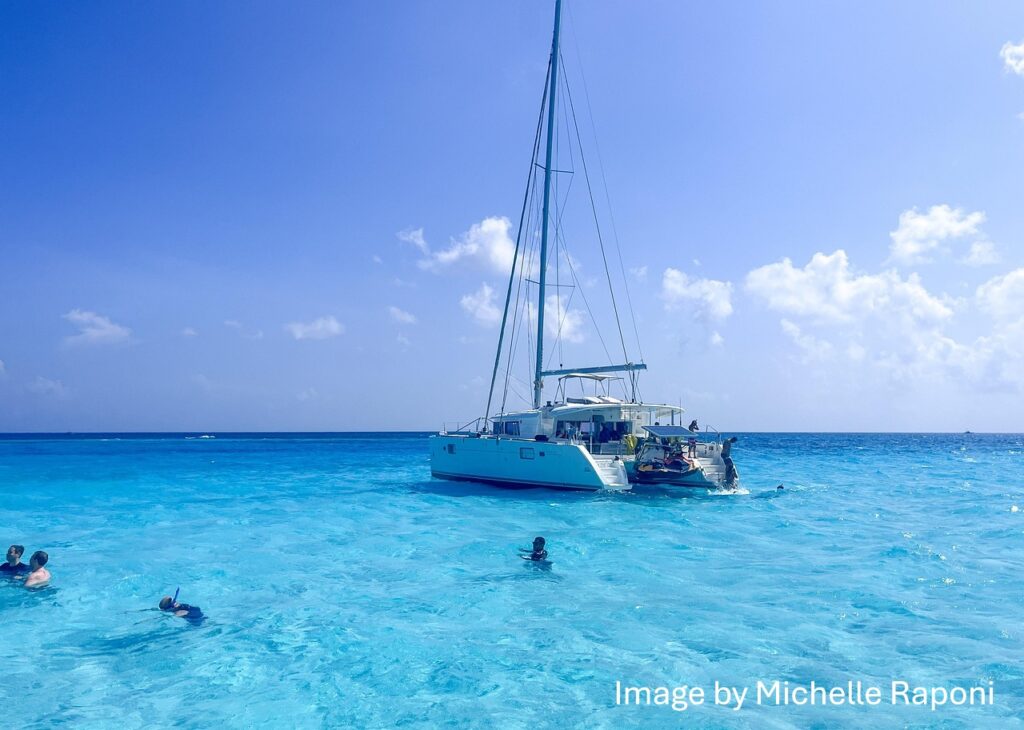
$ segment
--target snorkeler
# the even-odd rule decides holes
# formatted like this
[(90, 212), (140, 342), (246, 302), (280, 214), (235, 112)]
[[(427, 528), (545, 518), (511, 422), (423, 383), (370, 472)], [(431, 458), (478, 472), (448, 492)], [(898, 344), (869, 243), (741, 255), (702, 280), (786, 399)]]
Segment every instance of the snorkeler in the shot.
[(200, 607), (178, 602), (176, 590), (175, 597), (165, 596), (159, 602), (160, 611), (171, 612), (176, 616), (185, 619), (191, 622), (201, 622), (205, 617)]
[(20, 545), (11, 545), (8, 549), (6, 555), (6, 562), (0, 565), (0, 573), (4, 574), (10, 577), (24, 575), (30, 571), (30, 567), (20, 562), (25, 550), (24, 546)]
[(31, 588), (42, 587), (48, 584), (51, 578), (49, 571), (44, 567), (48, 561), (48, 554), (41, 550), (36, 552), (31, 556), (29, 567), (30, 571), (25, 577), (25, 588)]
[(545, 538), (539, 536), (534, 539), (533, 543), (532, 552), (525, 549), (520, 549), (520, 557), (525, 560), (538, 561), (543, 561), (547, 560), (548, 554), (545, 548)]

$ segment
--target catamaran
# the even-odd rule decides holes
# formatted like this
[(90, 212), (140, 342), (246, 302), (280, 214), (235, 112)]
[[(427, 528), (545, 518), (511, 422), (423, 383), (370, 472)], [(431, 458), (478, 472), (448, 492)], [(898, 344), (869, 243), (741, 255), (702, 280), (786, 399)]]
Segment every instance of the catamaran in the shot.
[[(629, 357), (596, 210), (594, 218), (623, 354), (622, 362), (594, 366), (553, 368), (545, 364), (545, 337), (553, 328), (556, 339), (564, 333), (570, 316), (556, 275), (555, 294), (549, 296), (549, 242), (558, 250), (563, 241), (563, 217), (552, 189), (555, 176), (573, 172), (557, 169), (554, 161), (559, 83), (561, 0), (556, 0), (552, 47), (511, 268), (486, 408), (483, 417), (451, 429), (445, 428), (431, 439), (431, 472), (436, 478), (479, 481), (513, 487), (543, 487), (579, 490), (629, 490), (636, 484), (652, 484), (662, 487), (718, 489), (738, 486), (738, 474), (730, 454), (731, 440), (723, 440), (715, 429), (700, 430), (695, 420), (684, 429), (682, 406), (643, 402), (638, 392), (638, 377), (647, 367), (641, 356), (636, 363)], [(516, 350), (535, 336), (536, 344), (532, 359), (532, 407), (506, 411), (510, 389), (515, 390), (510, 368)], [(569, 104), (564, 127), (576, 130), (579, 162), (590, 191), (590, 181), (568, 85), (564, 85)], [(572, 273), (573, 289), (586, 302), (571, 256), (557, 250), (554, 262)], [(500, 404), (494, 400), (501, 362), (506, 364)], [(544, 399), (544, 378), (554, 378), (557, 385), (552, 399)], [(543, 170), (542, 199), (536, 197), (537, 171)], [(528, 297), (531, 284), (537, 287), (536, 306)], [(544, 164), (538, 162), (542, 135), (545, 140)], [(528, 243), (539, 236), (539, 255)], [(545, 322), (545, 310), (549, 308), (556, 323)], [(612, 394), (616, 385), (622, 389), (622, 398)], [(539, 208), (539, 220), (534, 218), (534, 204)]]

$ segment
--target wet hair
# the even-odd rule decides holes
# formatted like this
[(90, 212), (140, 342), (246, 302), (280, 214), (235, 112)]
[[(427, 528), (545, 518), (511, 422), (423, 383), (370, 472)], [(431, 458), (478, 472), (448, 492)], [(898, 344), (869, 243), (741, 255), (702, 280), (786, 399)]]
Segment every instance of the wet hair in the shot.
[(48, 561), (48, 555), (45, 551), (39, 550), (34, 553), (31, 558), (31, 561), (35, 561), (41, 568), (46, 565)]
[(535, 547), (539, 543), (540, 547), (544, 547), (545, 543), (545, 538), (539, 536), (535, 538), (533, 542), (533, 543)]
[(173, 607), (173, 599), (169, 596), (164, 596), (159, 603), (159, 608), (164, 611), (169, 610)]
[(16, 554), (17, 553), (19, 560), (24, 553), (25, 549), (23, 545), (11, 545), (9, 549), (13, 549)]

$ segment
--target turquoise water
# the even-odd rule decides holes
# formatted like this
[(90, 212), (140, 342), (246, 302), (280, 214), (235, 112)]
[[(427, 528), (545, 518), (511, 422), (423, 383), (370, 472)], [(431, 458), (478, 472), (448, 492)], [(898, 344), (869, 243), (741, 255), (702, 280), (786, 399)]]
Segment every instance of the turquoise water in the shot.
[[(518, 491), (430, 480), (426, 434), (293, 436), (0, 438), (0, 540), (50, 552), (53, 587), (36, 593), (0, 582), (0, 696), (6, 726), (177, 727), (677, 727), (682, 724), (713, 727), (1024, 727), (1024, 437), (1017, 435), (742, 435), (734, 453), (750, 495), (681, 498), (658, 494), (599, 495), (538, 490)], [(892, 678), (931, 685), (994, 683), (995, 706), (955, 708), (746, 706), (738, 712), (708, 704), (679, 713), (665, 707), (615, 706), (615, 685), (747, 685), (776, 679), (800, 684), (862, 681), (888, 687)], [(199, 628), (152, 610), (175, 586), (210, 616)], [(537, 533), (548, 537), (552, 569), (539, 569), (515, 556)]]

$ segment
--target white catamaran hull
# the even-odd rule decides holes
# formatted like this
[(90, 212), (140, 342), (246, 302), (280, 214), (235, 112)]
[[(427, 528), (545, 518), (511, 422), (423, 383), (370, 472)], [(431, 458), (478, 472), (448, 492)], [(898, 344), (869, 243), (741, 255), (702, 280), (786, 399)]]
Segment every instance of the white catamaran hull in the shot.
[(547, 442), (489, 435), (441, 434), (431, 437), (431, 472), (435, 478), (478, 481), (519, 488), (540, 487), (580, 490), (628, 490), (630, 486), (624, 462), (620, 459), (592, 455), (582, 446), (575, 443), (551, 441)]

